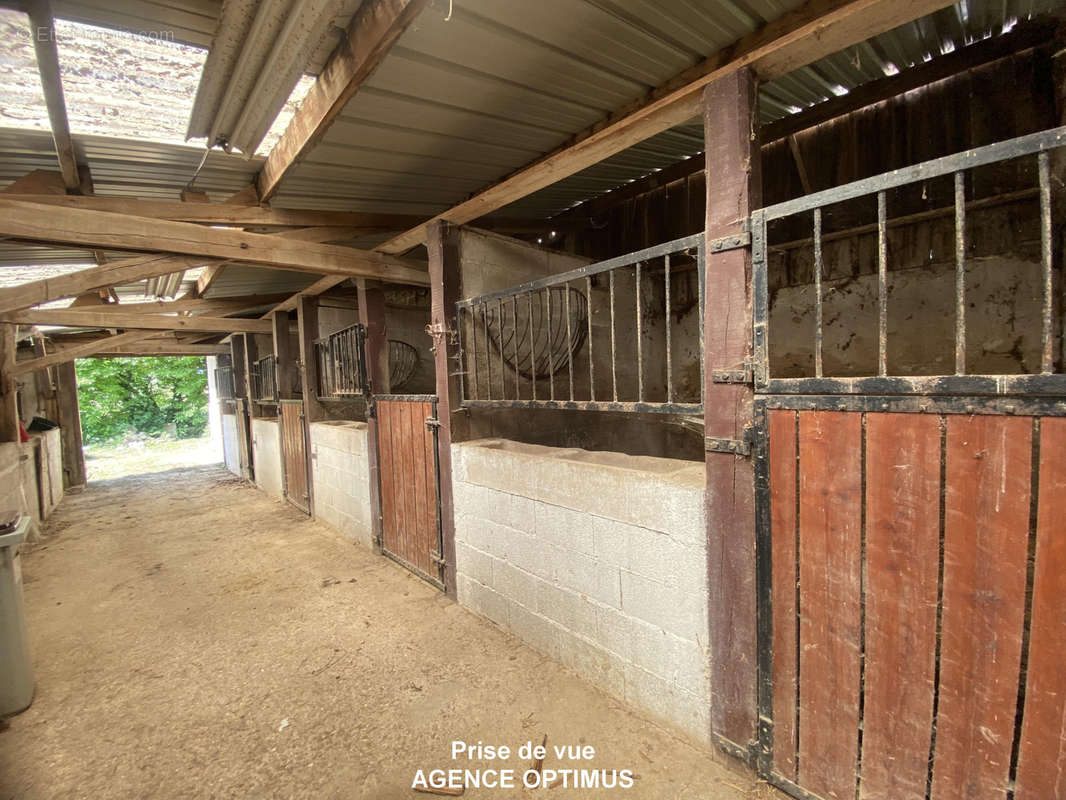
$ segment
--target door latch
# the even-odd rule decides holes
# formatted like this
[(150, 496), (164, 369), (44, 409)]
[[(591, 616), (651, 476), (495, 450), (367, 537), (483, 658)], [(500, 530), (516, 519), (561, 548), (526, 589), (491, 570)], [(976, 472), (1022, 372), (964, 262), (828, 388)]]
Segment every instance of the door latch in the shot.
[(751, 454), (753, 434), (752, 428), (748, 426), (743, 429), (743, 439), (734, 439), (705, 436), (705, 452), (726, 453), (745, 457)]

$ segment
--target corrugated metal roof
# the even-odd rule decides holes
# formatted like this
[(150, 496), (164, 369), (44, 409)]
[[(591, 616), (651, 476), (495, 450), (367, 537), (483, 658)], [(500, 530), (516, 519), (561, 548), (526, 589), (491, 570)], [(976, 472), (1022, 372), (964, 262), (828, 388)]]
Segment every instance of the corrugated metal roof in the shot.
[[(766, 22), (799, 5), (800, 1), (665, 3), (649, 0), (463, 0), (455, 3), (451, 20), (445, 23), (443, 11), (429, 7), (403, 36), (367, 85), (356, 95), (316, 149), (282, 182), (278, 204), (299, 206), (312, 196), (321, 207), (437, 214), (564, 143), (569, 137)], [(1057, 0), (967, 0), (761, 86), (761, 118), (765, 123), (986, 36), (998, 34), (1019, 20), (1058, 8)], [(542, 218), (702, 151), (703, 131), (697, 120), (658, 135), (510, 206), (499, 214), (514, 217)]]

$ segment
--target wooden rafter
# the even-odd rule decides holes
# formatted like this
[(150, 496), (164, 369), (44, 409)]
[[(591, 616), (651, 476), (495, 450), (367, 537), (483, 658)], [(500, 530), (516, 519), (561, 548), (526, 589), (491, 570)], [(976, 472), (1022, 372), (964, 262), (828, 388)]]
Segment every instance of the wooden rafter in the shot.
[(49, 117), (50, 125), (63, 182), (68, 191), (80, 191), (81, 179), (69, 127), (62, 85), (53, 17), (49, 0), (27, 0), (24, 4), (28, 16), (45, 102)]
[(426, 285), (429, 281), (424, 272), (414, 268), (407, 262), (385, 254), (338, 246), (303, 242), (286, 242), (283, 237), (105, 212), (47, 206), (13, 200), (0, 196), (0, 235), (28, 241), (166, 253), (236, 261), (262, 266), (352, 277), (374, 277), (382, 280)]
[[(621, 109), (595, 126), (577, 135), (574, 141), (432, 219), (463, 225), (554, 183), (646, 139), (699, 115), (702, 89), (711, 82), (749, 66), (764, 80), (784, 75), (824, 57), (951, 4), (950, 0), (811, 0), (658, 87), (644, 100)], [(425, 225), (417, 226), (375, 248), (381, 252), (399, 254), (425, 241)]]
[(333, 53), (280, 139), (273, 147), (257, 179), (259, 197), (265, 201), (274, 195), (285, 175), (322, 136), (347, 103), (379, 65), (395, 42), (426, 5), (427, 0), (365, 0), (354, 15), (344, 39)]
[[(415, 215), (272, 208), (268, 205), (249, 205), (226, 201), (220, 202), (187, 202), (121, 197), (81, 196), (47, 193), (5, 193), (12, 200), (86, 210), (125, 214), (182, 222), (262, 228), (328, 226), (348, 228), (359, 234), (380, 230), (404, 230), (424, 219)], [(521, 227), (531, 223), (515, 220), (505, 224)]]
[(113, 328), (155, 330), (179, 330), (232, 333), (243, 332), (269, 334), (272, 330), (270, 324), (261, 320), (237, 319), (202, 315), (190, 316), (181, 316), (76, 310), (49, 310), (45, 311), (20, 311), (2, 315), (0, 323), (27, 325), (47, 325), (94, 328)]
[(71, 345), (55, 352), (32, 359), (16, 362), (11, 373), (16, 376), (27, 374), (66, 362), (77, 358), (90, 356), (98, 352), (104, 347), (122, 346), (132, 344), (147, 339), (153, 335), (151, 332), (137, 330), (102, 337), (96, 340)]

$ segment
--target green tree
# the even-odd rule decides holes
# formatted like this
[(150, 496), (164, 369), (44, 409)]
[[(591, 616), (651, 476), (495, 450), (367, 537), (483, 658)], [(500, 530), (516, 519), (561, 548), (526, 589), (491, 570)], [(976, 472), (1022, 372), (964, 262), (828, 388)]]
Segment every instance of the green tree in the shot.
[(180, 438), (202, 436), (208, 422), (206, 365), (203, 357), (141, 357), (137, 358), (83, 359), (76, 362), (82, 425), (85, 440), (91, 442), (105, 441), (132, 432), (155, 434), (162, 433), (168, 424), (173, 423)]

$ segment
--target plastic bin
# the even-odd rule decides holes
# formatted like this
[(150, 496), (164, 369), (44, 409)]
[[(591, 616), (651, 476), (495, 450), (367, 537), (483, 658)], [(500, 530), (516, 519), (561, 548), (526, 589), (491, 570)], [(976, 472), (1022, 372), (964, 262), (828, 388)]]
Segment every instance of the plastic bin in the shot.
[(32, 702), (35, 686), (25, 620), (20, 557), (20, 548), (27, 535), (31, 522), (31, 517), (23, 515), (12, 531), (0, 535), (0, 717), (15, 714), (27, 708)]

